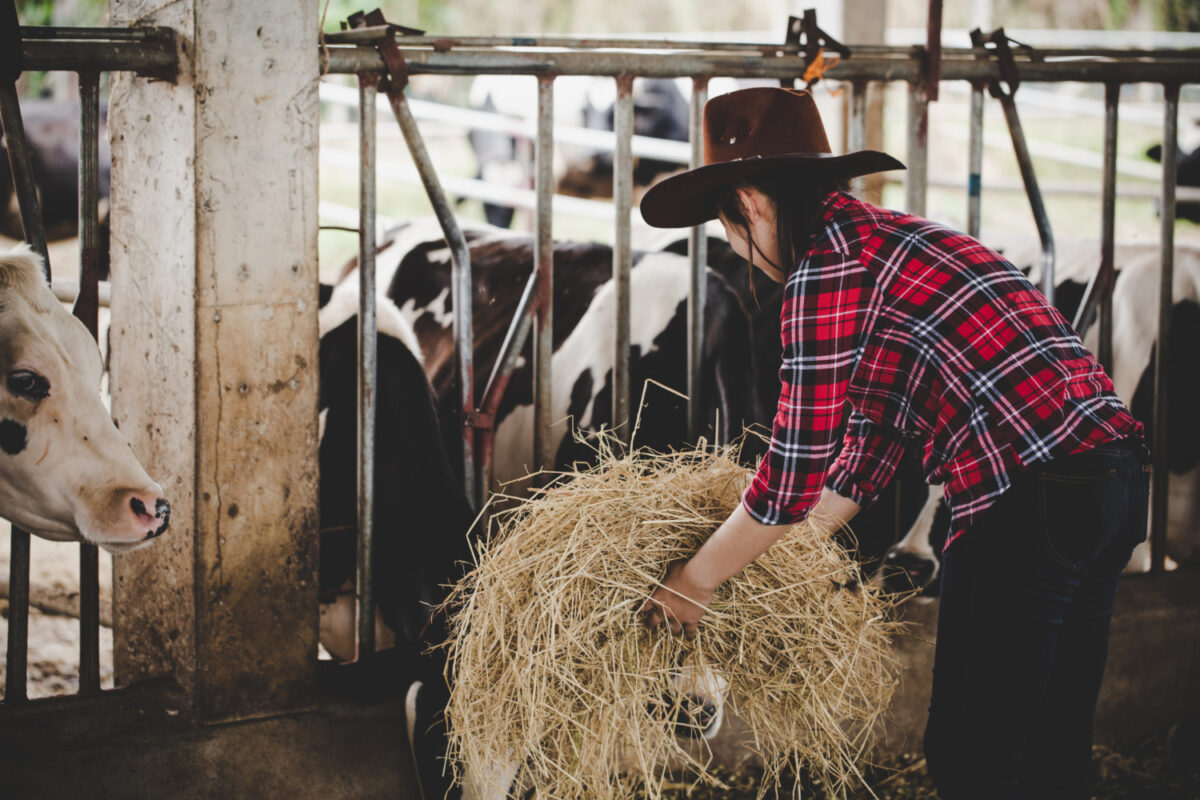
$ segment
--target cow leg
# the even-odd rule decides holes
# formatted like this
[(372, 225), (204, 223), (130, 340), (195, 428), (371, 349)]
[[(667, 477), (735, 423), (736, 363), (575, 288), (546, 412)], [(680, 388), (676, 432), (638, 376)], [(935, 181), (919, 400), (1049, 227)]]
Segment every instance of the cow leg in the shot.
[(930, 585), (937, 576), (940, 565), (930, 542), (935, 516), (943, 500), (943, 488), (939, 485), (929, 486), (929, 495), (918, 517), (903, 539), (887, 551), (883, 562), (872, 581), (873, 585), (886, 593), (894, 594), (918, 591)]
[[(354, 660), (356, 652), (355, 641), (356, 634), (354, 589), (352, 580), (347, 580), (332, 601), (320, 603), (319, 614), (319, 642), (335, 660), (345, 663)], [(394, 632), (384, 623), (378, 607), (375, 608), (375, 633), (376, 651), (388, 649), (394, 646), (395, 642)]]

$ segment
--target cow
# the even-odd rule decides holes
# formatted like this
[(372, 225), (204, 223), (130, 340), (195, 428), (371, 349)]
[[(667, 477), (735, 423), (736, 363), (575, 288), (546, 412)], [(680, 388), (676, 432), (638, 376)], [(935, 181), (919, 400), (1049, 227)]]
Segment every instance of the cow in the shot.
[[(612, 248), (598, 243), (555, 243), (554, 347), (551, 420), (557, 467), (588, 457), (588, 447), (570, 432), (612, 428), (611, 409), (615, 289), (611, 280)], [(681, 446), (687, 440), (685, 400), (675, 395), (686, 387), (686, 303), (689, 267), (687, 259), (672, 253), (637, 253), (633, 254), (631, 329), (631, 408), (641, 416), (634, 444), (660, 450)], [(449, 252), (438, 228), (427, 220), (393, 228), (379, 243), (376, 279), (415, 331), (451, 447), (461, 440), (461, 411), (455, 375)], [(765, 423), (756, 393), (755, 364), (749, 319), (735, 291), (716, 271), (707, 270), (706, 343), (700, 401), (709, 442), (741, 431), (744, 424)], [(489, 226), (464, 229), (472, 260), (476, 376), (489, 375), (533, 265), (533, 239)], [(522, 476), (532, 464), (532, 419), (531, 344), (527, 346), (496, 414), (496, 481), (503, 482)]]
[[(1200, 147), (1196, 147), (1189, 152), (1179, 149), (1177, 158), (1176, 179), (1177, 186), (1186, 187), (1200, 187)], [(1200, 201), (1190, 200), (1176, 202), (1176, 217), (1200, 224)], [(1154, 161), (1161, 163), (1162, 151), (1162, 145), (1155, 145), (1148, 149), (1146, 155)]]
[[(689, 138), (689, 102), (674, 79), (642, 78), (633, 83), (634, 135), (684, 142)], [(613, 79), (565, 75), (556, 79), (554, 114), (557, 124), (606, 131), (614, 130), (616, 88)], [(553, 171), (557, 193), (581, 197), (612, 197), (613, 154), (577, 145), (557, 145)], [(505, 133), (474, 129), (467, 135), (477, 163), (477, 177), (488, 182), (522, 188), (531, 182), (532, 148), (523, 150), (515, 138)], [(479, 76), (472, 84), (469, 102), (472, 108), (532, 120), (537, 108), (536, 83), (529, 78), (506, 76)], [(679, 169), (682, 164), (650, 158), (634, 158), (634, 187), (647, 187), (661, 174)], [(485, 203), (484, 210), (488, 224), (509, 228), (514, 214), (512, 207)]]
[[(23, 99), (21, 103), (22, 120), (46, 235), (51, 240), (75, 236), (78, 228), (79, 210), (78, 174), (79, 164), (79, 104), (37, 99)], [(16, 239), (22, 239), (22, 226), (5, 142), (0, 144), (0, 234)], [(99, 198), (101, 202), (101, 237), (107, 237), (108, 232), (106, 208), (110, 185), (111, 155), (106, 132), (106, 110), (101, 107), (99, 134)], [(103, 246), (102, 269), (107, 270), (107, 246)]]
[(23, 244), (0, 257), (0, 417), (0, 515), (34, 534), (50, 540), (90, 542), (115, 553), (131, 551), (149, 543), (167, 530), (171, 508), (160, 486), (149, 477), (114, 424), (99, 392), (103, 364), (97, 344), (80, 321), (67, 312), (53, 295), (43, 274), (41, 259)]
[[(1200, 246), (1176, 245), (1171, 338), (1167, 351), (1167, 414), (1172, 435), (1168, 438), (1169, 499), (1167, 527), (1168, 550), (1177, 561), (1194, 561), (1200, 553), (1195, 533), (1200, 522), (1200, 428), (1193, 410), (1200, 405), (1200, 377), (1196, 374), (1192, 349), (1200, 338)], [(1113, 290), (1113, 382), (1116, 393), (1146, 427), (1148, 441), (1153, 441), (1153, 385), (1157, 348), (1159, 278), (1162, 260), (1157, 246), (1134, 243), (1117, 245), (1113, 262), (1119, 266)], [(904, 538), (888, 554), (876, 579), (887, 591), (932, 587), (940, 568), (940, 553), (949, 521), (938, 487), (931, 487), (924, 509)], [(1069, 255), (1056, 273), (1055, 303), (1068, 319), (1072, 319), (1084, 293), (1090, 270), (1095, 270), (1097, 242), (1067, 242), (1060, 250)], [(1150, 568), (1148, 542), (1137, 547), (1125, 571), (1142, 573)], [(1030, 262), (1028, 252), (1004, 248), (1005, 256), (1020, 266)], [(1098, 326), (1090, 328), (1083, 343), (1094, 352), (1098, 346)], [(1022, 268), (1036, 281), (1037, 269), (1027, 266)]]
[[(378, 347), (376, 375), (375, 492), (373, 552), (376, 649), (394, 649), (406, 676), (441, 675), (421, 653), (438, 636), (430, 612), (443, 598), (443, 586), (456, 578), (458, 566), (471, 560), (468, 534), (473, 516), (443, 445), (433, 395), (421, 363), (416, 338), (396, 309), (384, 300), (377, 305)], [(358, 285), (356, 273), (335, 287), (321, 287), (319, 319), (319, 398), (320, 642), (337, 661), (354, 660), (354, 582), (357, 547), (357, 405)]]

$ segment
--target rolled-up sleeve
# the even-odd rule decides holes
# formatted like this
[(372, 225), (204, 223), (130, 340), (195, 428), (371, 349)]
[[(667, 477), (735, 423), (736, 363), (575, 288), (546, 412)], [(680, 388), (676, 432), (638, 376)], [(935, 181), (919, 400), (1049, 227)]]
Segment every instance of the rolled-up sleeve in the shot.
[(864, 508), (873, 504), (882, 490), (891, 480), (904, 454), (908, 440), (898, 431), (875, 424), (856, 411), (851, 413), (841, 451), (831, 466), (825, 481), (826, 487)]
[(837, 447), (845, 411), (848, 385), (855, 366), (862, 325), (874, 286), (872, 278), (855, 259), (831, 250), (809, 254), (788, 277), (781, 314), (783, 359), (780, 371), (781, 391), (772, 430), (772, 443), (742, 501), (749, 515), (767, 525), (791, 524), (803, 520), (818, 500)]

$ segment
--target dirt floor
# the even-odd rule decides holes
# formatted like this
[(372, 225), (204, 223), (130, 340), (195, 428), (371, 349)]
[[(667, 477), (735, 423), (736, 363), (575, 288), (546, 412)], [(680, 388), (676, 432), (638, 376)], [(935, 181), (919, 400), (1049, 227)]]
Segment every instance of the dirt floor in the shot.
[[(1093, 789), (1093, 800), (1200, 800), (1200, 717), (1182, 722), (1148, 737), (1111, 746), (1097, 746), (1094, 750), (1095, 781)], [(908, 753), (866, 771), (865, 776), (874, 793), (861, 787), (849, 795), (849, 800), (932, 800), (938, 799), (926, 770), (923, 757), (915, 753)], [(678, 781), (667, 781), (663, 786), (665, 800), (753, 800), (759, 796), (760, 774), (750, 770), (735, 775), (720, 773), (729, 789), (698, 788)], [(826, 797), (821, 787), (805, 781), (800, 795), (807, 798)], [(767, 797), (791, 798), (793, 784), (779, 786), (778, 793), (768, 791)]]

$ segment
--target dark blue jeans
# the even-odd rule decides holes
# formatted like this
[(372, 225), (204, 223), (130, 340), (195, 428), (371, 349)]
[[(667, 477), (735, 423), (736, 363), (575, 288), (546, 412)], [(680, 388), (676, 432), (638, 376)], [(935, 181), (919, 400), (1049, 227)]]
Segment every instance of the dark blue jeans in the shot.
[(1141, 445), (1120, 441), (1033, 467), (1015, 477), (1012, 488), (949, 548), (944, 555), (930, 713), (924, 741), (928, 768), (942, 800), (1088, 799), (1093, 719), (1107, 653), (1110, 622), (1118, 581), (1135, 545), (1146, 537), (1147, 482)]

